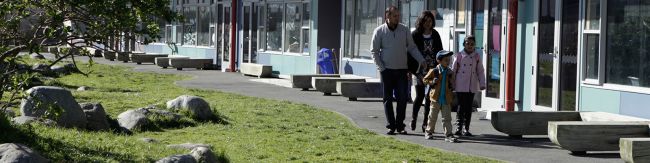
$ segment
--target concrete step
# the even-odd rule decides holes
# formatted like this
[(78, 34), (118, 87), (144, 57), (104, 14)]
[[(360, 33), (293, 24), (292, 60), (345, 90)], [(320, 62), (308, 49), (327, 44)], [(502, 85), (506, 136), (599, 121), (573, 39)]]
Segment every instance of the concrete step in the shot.
[(380, 82), (357, 82), (343, 81), (339, 81), (337, 82), (336, 83), (336, 88), (337, 92), (341, 94), (344, 97), (348, 97), (350, 101), (356, 101), (358, 97), (359, 98), (382, 98), (383, 96), (383, 91), (382, 86)]
[(240, 72), (244, 75), (255, 76), (260, 78), (267, 77), (271, 77), (272, 73), (272, 66), (268, 65), (259, 64), (251, 63), (242, 63), (240, 67)]
[(548, 122), (553, 121), (581, 121), (580, 112), (538, 112), (526, 111), (516, 112), (496, 111), (492, 111), (491, 114), (491, 123), (494, 128), (498, 131), (507, 134), (512, 137), (520, 137), (523, 135), (547, 135), (548, 129)]
[(156, 57), (155, 60), (155, 64), (160, 67), (164, 68), (171, 67), (169, 63), (169, 60), (172, 58), (186, 58), (190, 59), (188, 58), (190, 57), (178, 55), (170, 55), (166, 57)]
[(312, 78), (315, 77), (340, 77), (340, 75), (336, 74), (299, 74), (297, 75), (292, 75), (290, 76), (290, 80), (292, 84), (292, 88), (300, 88), (303, 90), (307, 90), (311, 88), (313, 88), (312, 83)]
[(169, 60), (169, 64), (171, 67), (175, 67), (177, 70), (181, 70), (184, 68), (189, 68), (204, 69), (210, 67), (213, 62), (213, 59), (200, 59), (182, 58), (170, 58)]
[(324, 95), (330, 95), (337, 92), (337, 82), (343, 81), (356, 82), (365, 82), (365, 79), (359, 78), (348, 78), (328, 77), (313, 77), (312, 80), (312, 87), (319, 91), (324, 93)]

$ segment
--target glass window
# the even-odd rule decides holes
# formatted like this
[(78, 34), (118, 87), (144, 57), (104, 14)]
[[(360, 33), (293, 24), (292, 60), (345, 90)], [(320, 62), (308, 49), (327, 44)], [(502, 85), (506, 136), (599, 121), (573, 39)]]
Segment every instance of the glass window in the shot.
[(167, 23), (166, 20), (159, 18), (154, 19), (157, 21), (159, 29), (160, 30), (159, 33), (160, 38), (154, 41), (159, 43), (163, 43), (167, 40), (166, 37), (167, 37), (166, 28)]
[(265, 26), (267, 22), (266, 21), (266, 11), (265, 6), (261, 6), (259, 7), (258, 22), (259, 20), (258, 28), (259, 36), (258, 41), (259, 39), (258, 45), (259, 51), (266, 51), (266, 26)]
[(646, 0), (609, 0), (607, 6), (607, 28), (606, 35), (607, 40), (606, 70), (605, 82), (610, 83), (625, 85), (645, 87), (650, 87), (650, 1)]
[(211, 12), (210, 8), (206, 7), (199, 7), (199, 17), (198, 26), (199, 24), (198, 31), (198, 45), (201, 46), (208, 46), (210, 43), (210, 24)]
[(283, 4), (268, 4), (267, 10), (268, 18), (267, 16), (266, 35), (267, 41), (266, 49), (270, 51), (283, 51), (282, 46), (282, 30), (283, 8), (284, 10)]
[(589, 34), (585, 35), (585, 45), (586, 67), (586, 78), (594, 79), (598, 79), (599, 57), (599, 35), (597, 34)]
[(599, 28), (600, 22), (600, 0), (588, 0), (586, 1), (585, 28), (587, 30), (597, 30), (601, 28)]
[(359, 58), (367, 59), (371, 59), (372, 55), (370, 51), (370, 47), (373, 33), (375, 28), (378, 26), (377, 19), (377, 11), (378, 9), (376, 3), (378, 1), (372, 0), (360, 0), (362, 1), (357, 1), (358, 5), (357, 15), (357, 19), (355, 19), (355, 45), (352, 50), (357, 50), (356, 55)]
[(196, 29), (197, 25), (197, 7), (185, 7), (184, 10), (185, 21), (183, 25), (183, 45), (196, 45), (197, 41), (197, 33)]
[(173, 39), (173, 34), (172, 27), (174, 26), (170, 25), (166, 25), (165, 29), (166, 35), (165, 40), (167, 43), (176, 42)]
[(355, 6), (354, 0), (346, 0), (345, 2), (344, 27), (344, 49), (343, 56), (349, 58), (354, 58), (354, 50), (350, 47), (353, 47), (353, 38), (350, 36), (353, 36), (354, 27), (353, 23), (355, 8), (354, 4)]
[(301, 8), (301, 4), (291, 3), (286, 5), (286, 15), (284, 43), (284, 47), (286, 48), (286, 52), (297, 53), (301, 53), (301, 45), (300, 30), (302, 26), (301, 11), (300, 13)]
[(309, 5), (309, 3), (303, 3), (303, 8), (302, 25), (302, 46), (303, 44), (302, 51), (304, 53), (309, 53), (309, 45), (310, 39), (309, 41), (310, 29), (310, 17), (311, 9)]
[(466, 6), (466, 1), (464, 0), (461, 0), (457, 1), (457, 17), (456, 28), (458, 29), (465, 28), (465, 24), (466, 10), (465, 12)]

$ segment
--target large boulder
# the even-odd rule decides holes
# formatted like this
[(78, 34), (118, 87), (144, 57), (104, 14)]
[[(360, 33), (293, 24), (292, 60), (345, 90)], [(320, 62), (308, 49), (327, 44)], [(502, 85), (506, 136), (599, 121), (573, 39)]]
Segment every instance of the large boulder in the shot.
[(217, 162), (217, 158), (214, 153), (209, 149), (211, 148), (202, 147), (198, 147), (193, 149), (192, 150), (190, 154), (191, 154), (197, 162), (204, 163), (215, 163)]
[(5, 163), (38, 163), (49, 162), (49, 160), (48, 160), (42, 156), (25, 145), (13, 143), (6, 143), (4, 144), (0, 144), (0, 162)]
[(103, 107), (100, 103), (81, 103), (80, 105), (87, 118), (87, 129), (97, 131), (107, 130), (111, 127), (110, 126), (108, 122), (106, 113)]
[(168, 109), (179, 110), (184, 110), (189, 112), (193, 118), (201, 120), (208, 120), (214, 117), (215, 116), (213, 112), (210, 107), (209, 103), (207, 102), (203, 99), (199, 97), (187, 95), (181, 95), (175, 99), (171, 100), (166, 103)]
[(57, 123), (53, 121), (48, 119), (44, 119), (36, 117), (24, 116), (20, 116), (18, 117), (12, 118), (12, 122), (15, 124), (20, 125), (25, 125), (33, 123), (39, 123), (48, 126), (55, 126), (56, 124)]
[(45, 116), (47, 110), (60, 109), (63, 111), (58, 117), (54, 117), (58, 124), (64, 127), (72, 127), (85, 128), (87, 120), (83, 111), (70, 92), (62, 88), (47, 86), (38, 86), (30, 89), (26, 92), (28, 95), (27, 99), (23, 99), (20, 107), (21, 115), (26, 116), (41, 117)]
[(62, 66), (58, 65), (55, 65), (50, 68), (52, 72), (60, 74), (70, 74), (72, 72), (76, 71), (76, 66), (74, 64), (70, 63), (69, 63)]
[(149, 124), (149, 120), (147, 118), (146, 114), (141, 111), (142, 110), (136, 109), (138, 110), (129, 110), (122, 113), (118, 115), (118, 119), (117, 120), (120, 126), (129, 130), (140, 129), (146, 125)]
[(40, 63), (37, 63), (33, 65), (31, 69), (35, 71), (49, 72), (50, 70), (50, 69), (49, 65), (44, 64)]
[(166, 157), (160, 160), (156, 161), (156, 163), (196, 163), (197, 161), (191, 155), (185, 154), (187, 155), (177, 155)]

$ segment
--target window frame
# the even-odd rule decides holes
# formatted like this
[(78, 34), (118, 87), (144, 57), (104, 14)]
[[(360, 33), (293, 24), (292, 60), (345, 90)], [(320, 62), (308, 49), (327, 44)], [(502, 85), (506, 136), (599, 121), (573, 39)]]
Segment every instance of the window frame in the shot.
[[(258, 51), (274, 55), (306, 56), (309, 56), (310, 50), (304, 51), (304, 43), (310, 43), (310, 40), (304, 40), (303, 35), (311, 35), (311, 23), (310, 21), (306, 27), (303, 23), (306, 10), (304, 7), (311, 7), (311, 3), (307, 0), (299, 0), (297, 1), (268, 1), (265, 3), (261, 3), (263, 11), (260, 11), (257, 16), (259, 17), (258, 21), (258, 26), (257, 33), (259, 37), (257, 42), (258, 46)], [(300, 45), (299, 52), (291, 52), (287, 51), (288, 47), (285, 46), (286, 36), (287, 32), (286, 28), (287, 18), (287, 4), (295, 4), (298, 6), (300, 15), (300, 28), (297, 29), (300, 35), (299, 42)], [(282, 11), (281, 29), (280, 48), (283, 50), (271, 50), (267, 48), (268, 42), (268, 28), (266, 24), (268, 23), (267, 17), (268, 13), (268, 6), (272, 4), (279, 4), (282, 8), (281, 13)], [(305, 28), (308, 31), (304, 32)], [(311, 10), (308, 11), (312, 12)]]

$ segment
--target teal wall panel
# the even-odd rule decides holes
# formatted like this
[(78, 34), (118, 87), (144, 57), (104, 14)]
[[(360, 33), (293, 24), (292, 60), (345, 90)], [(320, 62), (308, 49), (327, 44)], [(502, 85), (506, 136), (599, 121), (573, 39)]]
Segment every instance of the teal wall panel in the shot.
[(273, 70), (275, 74), (287, 75), (296, 74), (313, 74), (313, 69), (314, 65), (310, 61), (312, 57), (310, 56), (306, 56), (284, 55), (264, 53), (259, 53), (260, 57), (259, 58), (258, 63), (267, 65), (271, 65)]
[(621, 92), (617, 91), (607, 90), (588, 87), (581, 87), (580, 99), (581, 103), (580, 107), (580, 111), (599, 111), (619, 114), (620, 112), (621, 96)]
[(534, 13), (535, 1), (519, 1), (519, 15), (517, 29), (517, 59), (516, 71), (515, 94), (516, 100), (521, 101), (516, 106), (515, 110), (524, 111), (531, 111), (531, 99), (532, 77), (531, 72), (533, 51), (534, 47), (533, 43), (534, 35)]

